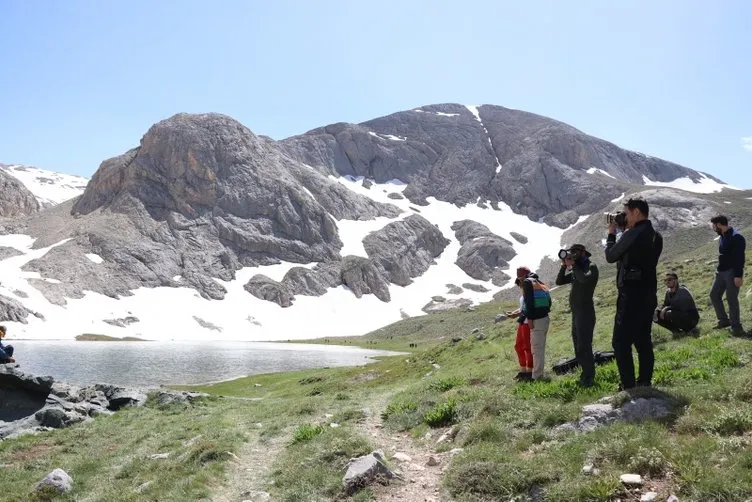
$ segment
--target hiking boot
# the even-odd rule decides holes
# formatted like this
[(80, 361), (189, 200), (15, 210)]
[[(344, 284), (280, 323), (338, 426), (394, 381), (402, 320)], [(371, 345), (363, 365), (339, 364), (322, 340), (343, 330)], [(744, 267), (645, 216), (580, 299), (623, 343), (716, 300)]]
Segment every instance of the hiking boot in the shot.
[(750, 333), (746, 332), (742, 327), (737, 327), (732, 329), (732, 333), (731, 333), (733, 337), (740, 337), (744, 338), (750, 336)]
[(532, 373), (530, 372), (519, 372), (515, 378), (515, 380), (520, 381), (528, 381), (532, 380)]
[(720, 321), (711, 329), (721, 329), (726, 328), (731, 326), (731, 325), (730, 321)]

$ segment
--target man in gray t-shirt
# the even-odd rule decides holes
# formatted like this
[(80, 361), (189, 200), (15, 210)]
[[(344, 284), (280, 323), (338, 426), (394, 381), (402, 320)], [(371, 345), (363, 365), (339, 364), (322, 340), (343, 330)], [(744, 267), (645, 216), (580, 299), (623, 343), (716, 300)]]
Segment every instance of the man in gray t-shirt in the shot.
[(699, 321), (699, 314), (693, 297), (689, 290), (683, 285), (679, 284), (678, 274), (670, 272), (665, 275), (664, 282), (667, 288), (664, 299), (663, 306), (656, 309), (655, 320), (656, 323), (673, 332), (689, 332), (695, 329)]

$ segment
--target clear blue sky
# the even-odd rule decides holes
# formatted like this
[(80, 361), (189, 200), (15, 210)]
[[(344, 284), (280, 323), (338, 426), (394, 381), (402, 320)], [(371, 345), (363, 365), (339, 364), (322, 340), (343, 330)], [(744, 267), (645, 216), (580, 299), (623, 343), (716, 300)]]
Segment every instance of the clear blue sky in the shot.
[(305, 0), (157, 0), (153, 1), (87, 0), (0, 0), (0, 160), (90, 176), (102, 160), (136, 145), (151, 124), (178, 112), (221, 112), (233, 116), (257, 133), (279, 139), (337, 121), (356, 122), (431, 103), (497, 104), (550, 116), (619, 145), (706, 171), (740, 187), (752, 187), (752, 137), (752, 111), (752, 1), (636, 0), (625, 2), (577, 1)]

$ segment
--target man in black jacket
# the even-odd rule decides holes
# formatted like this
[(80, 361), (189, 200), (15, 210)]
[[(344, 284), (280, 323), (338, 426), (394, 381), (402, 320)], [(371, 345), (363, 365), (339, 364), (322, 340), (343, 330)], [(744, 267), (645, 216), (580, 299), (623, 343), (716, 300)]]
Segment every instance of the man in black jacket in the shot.
[(675, 334), (682, 333), (689, 333), (694, 331), (699, 321), (699, 314), (693, 297), (690, 291), (683, 285), (679, 283), (678, 275), (674, 272), (668, 272), (665, 277), (664, 282), (667, 288), (662, 307), (658, 308), (655, 315), (656, 323), (671, 331)]
[[(650, 209), (646, 200), (631, 198), (624, 204), (626, 216), (626, 228), (617, 242), (616, 237), (616, 222), (611, 222), (609, 226), (605, 252), (606, 262), (617, 263), (617, 281), (618, 295), (612, 342), (619, 372), (622, 389), (651, 385), (654, 366), (654, 356), (651, 333), (654, 312), (657, 306), (657, 264), (663, 249), (663, 236), (653, 228), (652, 224), (648, 218)], [(639, 376), (635, 381), (635, 370), (632, 355), (632, 344), (636, 349), (639, 361)]]
[[(743, 277), (745, 261), (745, 251), (746, 243), (744, 237), (733, 228), (729, 226), (728, 218), (722, 214), (711, 218), (712, 229), (720, 236), (719, 243), (719, 253), (718, 264), (715, 279), (711, 289), (710, 296), (719, 323), (713, 329), (719, 329), (730, 327), (734, 336), (745, 336), (745, 332), (741, 324), (738, 296), (739, 291), (743, 284)], [(728, 303), (730, 314), (730, 321), (723, 304), (723, 296), (725, 292)]]
[(591, 253), (581, 244), (575, 244), (567, 251), (568, 255), (563, 260), (556, 281), (556, 285), (572, 284), (569, 297), (570, 308), (572, 315), (572, 326), (571, 330), (574, 348), (577, 361), (582, 370), (580, 384), (584, 387), (592, 387), (595, 374), (595, 367), (592, 349), (593, 334), (596, 318), (593, 298), (599, 275), (598, 265), (590, 261)]

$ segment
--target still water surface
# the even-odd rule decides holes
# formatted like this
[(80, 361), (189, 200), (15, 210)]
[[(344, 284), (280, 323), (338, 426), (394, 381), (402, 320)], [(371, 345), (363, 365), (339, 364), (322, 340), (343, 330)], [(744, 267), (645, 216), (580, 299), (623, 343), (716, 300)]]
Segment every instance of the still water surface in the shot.
[(156, 387), (162, 384), (195, 384), (221, 381), (247, 375), (314, 368), (361, 365), (373, 361), (372, 356), (397, 354), (392, 352), (351, 347), (260, 342), (107, 342), (8, 340), (15, 348), (15, 357), (22, 371), (37, 375), (51, 375), (57, 380), (82, 386), (97, 383), (107, 383), (124, 386)]

